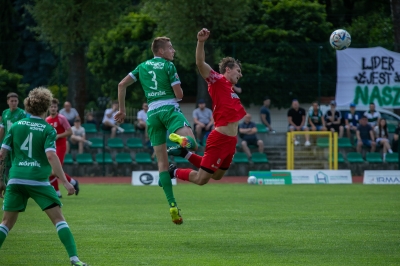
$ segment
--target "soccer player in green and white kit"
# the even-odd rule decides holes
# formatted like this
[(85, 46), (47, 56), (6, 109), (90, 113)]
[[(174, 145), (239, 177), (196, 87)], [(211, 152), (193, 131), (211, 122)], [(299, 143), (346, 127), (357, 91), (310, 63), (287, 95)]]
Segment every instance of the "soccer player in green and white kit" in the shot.
[[(12, 153), (12, 164), (3, 204), (4, 215), (0, 227), (0, 247), (1, 247), (9, 232), (15, 224), (17, 220), (19, 212), (23, 212), (26, 208), (28, 199), (32, 198), (48, 216), (55, 226), (59, 237), (61, 241), (64, 245), (70, 258), (71, 264), (77, 266), (83, 266), (87, 264), (80, 261), (77, 255), (76, 245), (72, 234), (63, 216), (60, 208), (62, 205), (54, 189), (50, 184), (48, 178), (53, 169), (54, 173), (58, 176), (67, 190), (69, 195), (73, 195), (75, 191), (74, 187), (67, 181), (58, 157), (56, 154), (56, 148), (55, 143), (57, 134), (54, 128), (43, 119), (51, 103), (52, 95), (48, 89), (39, 87), (31, 91), (24, 102), (27, 111), (32, 117), (23, 119), (13, 124), (7, 134), (3, 142), (0, 152), (0, 159), (4, 159), (8, 153)], [(4, 187), (3, 180), (0, 180), (0, 196), (3, 197)]]
[[(7, 102), (9, 109), (4, 110), (2, 114), (2, 121), (0, 124), (0, 143), (3, 141), (4, 137), (8, 132), (14, 122), (18, 121), (26, 117), (26, 114), (24, 110), (18, 107), (19, 102), (18, 98), (18, 94), (12, 92), (7, 94)], [(7, 183), (8, 174), (11, 166), (11, 159), (9, 155), (3, 163), (3, 169), (0, 169), (0, 175), (4, 177), (5, 183)]]
[(166, 144), (166, 136), (167, 130), (171, 133), (175, 133), (184, 137), (181, 146), (185, 147), (191, 150), (197, 150), (197, 145), (193, 133), (189, 125), (189, 123), (181, 112), (178, 102), (183, 98), (183, 93), (180, 80), (175, 67), (172, 62), (175, 52), (169, 38), (165, 37), (156, 37), (152, 44), (152, 51), (155, 57), (140, 64), (119, 83), (118, 88), (119, 111), (115, 116), (115, 120), (121, 124), (125, 118), (125, 102), (126, 88), (130, 85), (139, 80), (145, 93), (149, 107), (147, 115), (147, 126), (149, 138), (157, 156), (160, 181), (170, 206), (170, 212), (172, 220), (175, 224), (182, 224), (183, 220), (179, 212), (173, 193), (171, 179), (168, 172), (169, 166)]

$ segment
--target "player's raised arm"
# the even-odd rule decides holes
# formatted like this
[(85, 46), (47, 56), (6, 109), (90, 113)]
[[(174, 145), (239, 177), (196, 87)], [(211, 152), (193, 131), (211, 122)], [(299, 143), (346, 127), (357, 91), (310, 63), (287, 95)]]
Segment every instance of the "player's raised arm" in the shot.
[(206, 80), (209, 76), (211, 71), (211, 67), (205, 62), (205, 57), (204, 44), (205, 42), (208, 38), (211, 32), (204, 28), (202, 30), (198, 32), (197, 37), (198, 40), (196, 50), (196, 64), (202, 77)]
[(125, 104), (126, 88), (130, 85), (134, 83), (136, 81), (129, 75), (127, 75), (118, 85), (118, 94), (119, 110), (115, 116), (114, 118), (118, 123), (122, 123), (124, 120), (126, 115)]

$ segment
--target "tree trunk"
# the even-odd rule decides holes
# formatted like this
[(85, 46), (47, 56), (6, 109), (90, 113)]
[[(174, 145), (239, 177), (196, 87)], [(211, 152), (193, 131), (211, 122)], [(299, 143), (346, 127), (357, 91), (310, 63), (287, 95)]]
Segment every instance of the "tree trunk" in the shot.
[(68, 91), (67, 100), (71, 102), (72, 107), (76, 108), (81, 118), (83, 118), (86, 101), (86, 77), (85, 73), (86, 69), (85, 58), (85, 50), (83, 46), (80, 46), (76, 51), (69, 56), (69, 63), (68, 86)]
[(391, 0), (391, 7), (393, 23), (394, 36), (395, 44), (395, 50), (396, 52), (400, 52), (400, 0)]
[(352, 24), (352, 20), (354, 8), (354, 5), (356, 0), (343, 0), (343, 2), (345, 9), (345, 15), (344, 20), (350, 25)]

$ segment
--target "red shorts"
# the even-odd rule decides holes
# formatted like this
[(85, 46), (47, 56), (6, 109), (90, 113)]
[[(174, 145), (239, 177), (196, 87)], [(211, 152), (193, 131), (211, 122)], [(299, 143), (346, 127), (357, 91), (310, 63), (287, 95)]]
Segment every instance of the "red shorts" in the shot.
[(219, 169), (223, 170), (227, 170), (231, 163), (236, 150), (237, 138), (235, 135), (234, 137), (225, 135), (215, 130), (213, 130), (209, 135), (206, 142), (205, 152), (201, 162), (201, 168), (205, 170), (209, 170), (210, 172), (214, 172)]
[(62, 147), (57, 147), (56, 150), (56, 154), (59, 158), (61, 165), (63, 165), (66, 152), (66, 146), (60, 146)]

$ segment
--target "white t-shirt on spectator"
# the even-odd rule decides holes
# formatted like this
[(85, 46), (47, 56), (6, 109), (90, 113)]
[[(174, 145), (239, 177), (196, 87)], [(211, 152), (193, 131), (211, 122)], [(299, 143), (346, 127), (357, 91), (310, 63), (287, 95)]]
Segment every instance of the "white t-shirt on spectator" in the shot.
[(137, 118), (138, 120), (141, 119), (144, 121), (148, 120), (147, 119), (147, 114), (144, 110), (140, 110), (137, 114)]
[(80, 125), (79, 129), (74, 126), (71, 127), (71, 128), (73, 135), (82, 137), (85, 136), (85, 128), (81, 126)]
[(71, 107), (70, 112), (66, 112), (65, 108), (63, 108), (58, 112), (61, 114), (66, 117), (68, 121), (74, 121), (74, 120), (78, 115), (79, 117), (79, 115), (76, 109)]
[[(119, 111), (117, 110), (113, 112), (113, 109), (111, 108), (107, 109), (106, 108), (102, 122), (103, 124), (106, 121), (108, 121), (113, 124), (116, 124), (116, 121), (114, 119), (114, 115)], [(107, 115), (109, 114), (112, 113), (111, 117), (109, 118)]]

